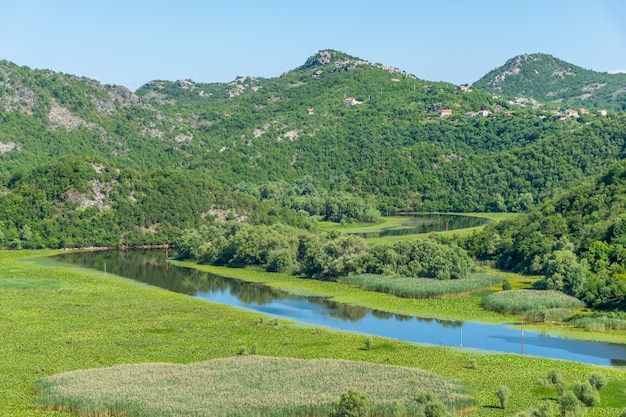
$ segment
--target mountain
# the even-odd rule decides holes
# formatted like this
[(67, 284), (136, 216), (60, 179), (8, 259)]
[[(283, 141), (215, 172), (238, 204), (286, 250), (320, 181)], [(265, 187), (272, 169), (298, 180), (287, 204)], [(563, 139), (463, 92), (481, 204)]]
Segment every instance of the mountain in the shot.
[(603, 73), (585, 69), (558, 59), (550, 55), (537, 53), (520, 55), (509, 60), (502, 66), (491, 71), (473, 84), (474, 87), (496, 94), (511, 97), (531, 99), (541, 102), (552, 102), (572, 107), (605, 108), (619, 110), (626, 110), (626, 74), (615, 74)]
[(607, 117), (557, 118), (542, 110), (517, 105), (476, 88), (422, 80), (399, 69), (377, 64), (338, 51), (324, 50), (309, 57), (302, 65), (274, 78), (239, 77), (229, 83), (200, 83), (189, 80), (153, 80), (133, 93), (120, 86), (103, 85), (94, 80), (45, 70), (33, 70), (6, 62), (0, 62), (0, 201), (6, 193), (21, 192), (11, 187), (23, 176), (42, 166), (67, 157), (95, 159), (120, 169), (131, 169), (143, 175), (172, 170), (194, 177), (210, 179), (210, 183), (313, 214), (325, 211), (326, 216), (338, 210), (325, 206), (329, 196), (352, 194), (363, 208), (375, 205), (381, 210), (452, 211), (521, 211), (595, 174), (622, 157), (626, 144), (626, 115), (614, 112)]

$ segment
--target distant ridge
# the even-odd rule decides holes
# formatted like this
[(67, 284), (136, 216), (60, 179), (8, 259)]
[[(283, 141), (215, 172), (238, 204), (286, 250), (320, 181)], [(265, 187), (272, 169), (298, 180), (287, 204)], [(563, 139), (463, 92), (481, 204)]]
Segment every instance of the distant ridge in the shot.
[(626, 74), (620, 73), (611, 74), (584, 69), (556, 58), (547, 54), (536, 53), (520, 55), (508, 60), (504, 65), (491, 71), (473, 84), (473, 86), (495, 94), (513, 97), (522, 97), (545, 102), (554, 102), (569, 106), (584, 106), (594, 108), (606, 108), (618, 110), (626, 109)]

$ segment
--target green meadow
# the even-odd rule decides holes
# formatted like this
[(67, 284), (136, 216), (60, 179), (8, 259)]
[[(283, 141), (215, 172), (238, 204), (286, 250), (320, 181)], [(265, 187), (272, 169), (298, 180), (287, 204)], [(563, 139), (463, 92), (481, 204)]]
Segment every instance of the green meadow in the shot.
[[(608, 385), (600, 394), (601, 404), (587, 409), (587, 416), (618, 416), (626, 404), (626, 370), (561, 361), (449, 348), (417, 345), (372, 336), (368, 347), (367, 336), (302, 325), (288, 321), (263, 318), (258, 314), (211, 303), (141, 284), (109, 274), (56, 265), (27, 258), (51, 255), (52, 251), (1, 251), (0, 259), (0, 416), (62, 416), (75, 414), (45, 406), (40, 388), (43, 380), (59, 373), (135, 364), (163, 364), (187, 365), (196, 372), (208, 361), (221, 358), (230, 359), (256, 355), (277, 358), (345, 360), (372, 364), (398, 366), (420, 370), (460, 382), (475, 402), (467, 415), (506, 417), (546, 401), (557, 407), (557, 394), (555, 388), (538, 383), (552, 369), (560, 371), (568, 384), (586, 379), (592, 372), (600, 370), (608, 378)], [(336, 300), (388, 306), (387, 310), (401, 310), (405, 313), (428, 311), (443, 316), (463, 318), (463, 305), (467, 308), (467, 317), (481, 317), (494, 323), (504, 317), (495, 312), (484, 312), (472, 301), (398, 299), (385, 294), (369, 292), (336, 283), (327, 283), (274, 274), (274, 285), (310, 293), (333, 292)], [(511, 391), (507, 409), (502, 411), (495, 393), (501, 384), (507, 385)], [(264, 396), (289, 396), (291, 387), (283, 385), (277, 388), (269, 384)], [(249, 275), (249, 280), (267, 280), (267, 275), (247, 270), (230, 270)], [(413, 392), (411, 377), (397, 378), (397, 383)], [(288, 369), (290, 361), (274, 362), (278, 369)], [(191, 401), (184, 390), (179, 393), (178, 402)], [(135, 381), (140, 386), (148, 383), (138, 375)], [(127, 405), (125, 411), (131, 412), (138, 403)], [(155, 410), (153, 415), (167, 415), (166, 411)], [(373, 376), (364, 374), (363, 379), (377, 381)], [(248, 367), (250, 373), (255, 374), (255, 367)], [(117, 368), (127, 373), (127, 368), (122, 366)], [(222, 270), (214, 267), (201, 267), (205, 269)]]

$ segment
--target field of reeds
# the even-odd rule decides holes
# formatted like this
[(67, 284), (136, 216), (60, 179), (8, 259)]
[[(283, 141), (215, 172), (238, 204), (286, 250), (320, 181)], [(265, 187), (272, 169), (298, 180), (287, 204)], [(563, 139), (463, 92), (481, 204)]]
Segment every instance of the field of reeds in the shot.
[[(467, 387), (468, 393), (475, 401), (475, 408), (464, 416), (507, 417), (545, 401), (557, 405), (556, 391), (537, 385), (537, 381), (545, 377), (546, 370), (555, 369), (563, 374), (568, 385), (584, 379), (599, 369), (608, 377), (608, 386), (600, 393), (601, 403), (587, 410), (587, 417), (619, 416), (626, 403), (626, 369), (607, 368), (571, 362), (507, 354), (492, 354), (464, 349), (419, 345), (371, 336), (371, 347), (365, 349), (365, 335), (340, 332), (327, 328), (305, 326), (285, 320), (260, 322), (258, 314), (208, 302), (141, 284), (109, 274), (33, 261), (26, 257), (52, 255), (53, 251), (0, 251), (0, 417), (55, 417), (76, 415), (37, 407), (37, 381), (59, 373), (129, 364), (152, 363), (187, 364), (237, 356), (239, 352), (246, 351), (273, 357), (307, 359), (338, 359), (419, 369), (458, 381)], [(461, 314), (464, 306), (468, 312), (478, 311), (478, 297), (420, 300), (399, 298), (338, 284), (284, 277), (275, 282), (288, 287), (309, 284), (302, 290), (313, 293), (328, 293), (337, 299), (349, 300), (354, 304), (371, 304), (383, 311), (403, 310), (417, 314), (421, 311), (432, 313), (432, 317), (453, 317)], [(511, 393), (506, 410), (500, 410), (495, 392), (501, 384), (509, 386)], [(581, 331), (581, 337), (600, 337), (611, 334)], [(248, 279), (269, 280), (265, 275), (250, 275)], [(486, 318), (503, 317), (495, 313), (484, 313)], [(231, 273), (251, 271), (230, 269)]]
[(570, 310), (585, 307), (584, 302), (575, 298), (558, 291), (548, 290), (518, 290), (516, 291), (502, 291), (490, 294), (483, 299), (483, 306), (487, 309), (506, 314), (521, 314), (532, 311), (559, 309), (566, 309)]
[(472, 275), (465, 279), (445, 280), (440, 280), (425, 278), (417, 278), (397, 276), (389, 276), (370, 274), (353, 275), (338, 278), (337, 281), (341, 283), (348, 284), (371, 291), (381, 292), (404, 298), (431, 298), (470, 293), (474, 291), (498, 285), (502, 282), (502, 278), (492, 275), (479, 273)]
[(372, 413), (378, 416), (391, 416), (399, 404), (410, 415), (420, 415), (426, 405), (417, 401), (420, 394), (431, 393), (451, 410), (471, 408), (473, 402), (459, 383), (419, 369), (342, 360), (318, 359), (310, 360), (256, 356), (239, 356), (183, 365), (163, 363), (128, 365), (66, 373), (47, 378), (38, 385), (43, 394), (39, 404), (50, 409), (75, 410), (82, 414), (111, 413), (124, 412), (126, 417), (175, 417), (189, 415), (256, 417), (313, 416), (328, 416), (332, 414), (334, 404), (341, 394), (353, 388), (369, 397)]

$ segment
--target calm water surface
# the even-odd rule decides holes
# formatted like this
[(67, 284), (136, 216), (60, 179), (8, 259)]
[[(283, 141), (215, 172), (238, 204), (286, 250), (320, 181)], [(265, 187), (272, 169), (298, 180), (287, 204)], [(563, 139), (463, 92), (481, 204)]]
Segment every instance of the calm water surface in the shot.
[(294, 296), (264, 285), (226, 278), (189, 268), (166, 265), (164, 250), (133, 250), (129, 251), (109, 251), (62, 254), (52, 259), (100, 270), (203, 299), (306, 323), (419, 343), (495, 351), (569, 360), (601, 365), (626, 366), (626, 345), (561, 339), (550, 335), (499, 326), (467, 322), (426, 319), (394, 314), (333, 302), (323, 298)]
[(351, 233), (353, 232), (345, 232), (359, 236), (365, 239), (401, 236), (434, 232), (439, 232), (449, 230), (455, 230), (480, 226), (488, 223), (488, 219), (476, 217), (447, 214), (406, 214), (407, 220), (400, 225), (384, 228), (373, 231)]

